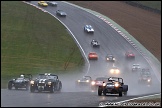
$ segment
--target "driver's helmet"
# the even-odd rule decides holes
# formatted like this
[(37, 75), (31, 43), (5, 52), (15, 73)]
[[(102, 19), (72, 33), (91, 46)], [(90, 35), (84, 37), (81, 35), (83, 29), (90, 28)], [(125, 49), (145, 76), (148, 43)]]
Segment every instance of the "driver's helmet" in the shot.
[(20, 78), (24, 78), (24, 75), (20, 75)]
[(112, 81), (114, 79), (111, 77), (110, 76), (109, 81)]

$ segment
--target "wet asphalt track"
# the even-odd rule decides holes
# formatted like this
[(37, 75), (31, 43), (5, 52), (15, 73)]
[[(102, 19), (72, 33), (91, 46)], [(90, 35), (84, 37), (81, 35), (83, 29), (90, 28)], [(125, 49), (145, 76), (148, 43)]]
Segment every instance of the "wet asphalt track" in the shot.
[[(67, 4), (62, 2), (58, 2), (58, 7), (49, 7), (43, 8), (48, 11), (54, 15), (56, 15), (56, 10), (59, 9), (64, 10), (67, 14), (67, 18), (62, 18), (57, 16), (72, 32), (80, 44), (84, 51), (86, 56), (87, 56), (90, 51), (94, 51), (99, 55), (99, 59), (96, 61), (89, 61), (90, 65), (86, 65), (83, 70), (80, 70), (80, 74), (63, 75), (59, 75), (60, 79), (63, 83), (63, 87), (61, 92), (49, 93), (30, 93), (30, 91), (20, 90), (13, 90), (1, 89), (1, 106), (4, 107), (24, 107), (22, 106), (29, 107), (67, 107), (94, 106), (98, 106), (100, 102), (116, 102), (140, 96), (157, 93), (161, 93), (161, 85), (157, 79), (153, 71), (149, 65), (143, 57), (122, 37), (113, 29), (107, 24), (100, 19), (80, 9)], [(96, 91), (92, 91), (87, 88), (76, 88), (75, 83), (76, 80), (84, 75), (84, 74), (89, 75), (94, 79), (98, 76), (113, 76), (109, 73), (109, 69), (112, 67), (113, 63), (109, 63), (105, 61), (105, 57), (107, 53), (113, 53), (116, 58), (115, 66), (118, 66), (121, 72), (118, 76), (123, 78), (126, 85), (127, 83), (129, 88), (127, 96), (119, 97), (115, 95), (109, 96), (98, 96)], [(152, 78), (153, 82), (151, 86), (143, 85), (139, 84), (137, 80), (139, 74), (131, 72), (131, 67), (133, 63), (139, 63), (143, 67), (149, 67), (152, 73)], [(130, 61), (126, 60), (124, 55), (127, 50), (131, 50), (135, 53), (136, 57), (134, 61)], [(93, 35), (85, 33), (82, 28), (87, 24), (92, 25), (95, 31)], [(100, 42), (101, 46), (99, 49), (91, 47), (90, 43), (92, 39), (96, 39)], [(32, 1), (31, 3), (37, 5), (37, 2)], [(90, 66), (90, 68), (87, 67)]]

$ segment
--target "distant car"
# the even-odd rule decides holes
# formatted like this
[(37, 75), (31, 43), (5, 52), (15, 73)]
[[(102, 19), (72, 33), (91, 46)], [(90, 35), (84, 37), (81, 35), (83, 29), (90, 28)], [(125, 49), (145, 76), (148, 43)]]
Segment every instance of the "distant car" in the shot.
[(90, 60), (94, 59), (97, 60), (98, 58), (98, 57), (97, 53), (93, 52), (90, 52), (88, 55), (88, 59)]
[(32, 75), (30, 74), (23, 74), (21, 75), (19, 76), (21, 77), (15, 78), (13, 79), (8, 82), (8, 88), (9, 90), (13, 89), (13, 86), (17, 91), (17, 89), (22, 88), (26, 88), (24, 89), (28, 90), (30, 83), (31, 78), (32, 80)]
[(76, 83), (77, 86), (89, 86), (90, 88), (92, 79), (90, 76), (83, 76), (82, 78), (77, 80)]
[(115, 62), (113, 61), (115, 61), (115, 57), (111, 54), (107, 54), (106, 56), (106, 60), (109, 61)]
[(62, 87), (62, 82), (59, 80), (58, 75), (53, 74), (49, 73), (45, 73), (43, 74), (39, 74), (39, 75), (35, 80), (31, 80), (30, 83), (30, 91), (33, 92), (37, 91), (40, 92), (44, 91), (48, 91), (52, 93), (55, 91), (61, 91)]
[(146, 84), (150, 85), (152, 83), (152, 79), (150, 70), (146, 68), (141, 69), (141, 72), (139, 74), (139, 81), (137, 81), (141, 84)]
[(126, 58), (135, 58), (135, 54), (131, 51), (129, 51), (125, 53)]
[(98, 86), (102, 86), (103, 84), (103, 82), (107, 82), (108, 78), (109, 77), (97, 77), (96, 79), (91, 82), (91, 89), (93, 90), (97, 90), (98, 88)]
[(114, 66), (110, 69), (110, 73), (113, 74), (119, 74), (120, 72), (119, 68), (115, 66)]
[(56, 13), (56, 15), (63, 16), (61, 17), (66, 17), (67, 16), (66, 12), (65, 12), (62, 10), (57, 10)]
[(107, 93), (112, 94), (119, 94), (119, 96), (122, 96), (122, 94), (127, 95), (128, 87), (128, 85), (125, 85), (123, 81), (123, 78), (117, 77), (109, 77), (107, 81), (108, 82), (103, 82), (103, 85), (98, 87), (98, 94), (100, 97), (103, 93), (106, 97)]
[(53, 1), (46, 1), (46, 3), (50, 6), (57, 6), (58, 3)]
[(85, 31), (88, 33), (94, 33), (94, 30), (92, 26), (90, 25), (85, 25), (84, 30)]
[(132, 71), (139, 71), (140, 69), (140, 65), (138, 64), (133, 64), (132, 69)]
[(45, 7), (49, 6), (48, 5), (45, 1), (40, 1), (39, 0), (38, 5)]
[(100, 47), (100, 45), (98, 41), (94, 39), (91, 41), (91, 45), (94, 47)]

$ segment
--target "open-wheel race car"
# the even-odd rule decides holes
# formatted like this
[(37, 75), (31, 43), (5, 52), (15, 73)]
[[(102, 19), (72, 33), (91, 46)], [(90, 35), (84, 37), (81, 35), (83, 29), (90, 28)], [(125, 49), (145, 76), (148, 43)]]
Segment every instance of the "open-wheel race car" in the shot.
[(106, 96), (107, 93), (112, 94), (119, 94), (119, 96), (120, 96), (124, 95), (122, 94), (127, 95), (128, 87), (128, 85), (125, 85), (123, 81), (123, 78), (117, 77), (109, 77), (107, 82), (103, 82), (103, 85), (98, 87), (98, 95), (101, 96), (103, 94)]
[(91, 41), (91, 45), (94, 47), (98, 47), (99, 49), (100, 45), (99, 42), (96, 40), (94, 39)]
[(10, 90), (14, 88), (17, 90), (18, 89), (26, 88), (24, 89), (28, 90), (30, 83), (31, 78), (32, 80), (32, 75), (30, 74), (21, 74), (20, 77), (16, 78), (13, 79), (8, 82), (8, 89)]
[(35, 80), (31, 80), (30, 83), (30, 91), (33, 92), (37, 91), (40, 92), (44, 91), (48, 91), (52, 93), (55, 91), (61, 91), (62, 87), (62, 83), (59, 79), (57, 75), (49, 73), (45, 73), (43, 74), (39, 74), (39, 75)]

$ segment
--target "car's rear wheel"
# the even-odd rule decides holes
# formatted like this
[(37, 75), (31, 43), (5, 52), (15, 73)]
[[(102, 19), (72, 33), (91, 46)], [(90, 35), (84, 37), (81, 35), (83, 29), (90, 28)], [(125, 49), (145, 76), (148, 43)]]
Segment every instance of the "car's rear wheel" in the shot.
[(102, 94), (102, 88), (100, 87), (98, 87), (98, 96), (101, 96)]
[(119, 97), (122, 97), (122, 91), (119, 91)]

